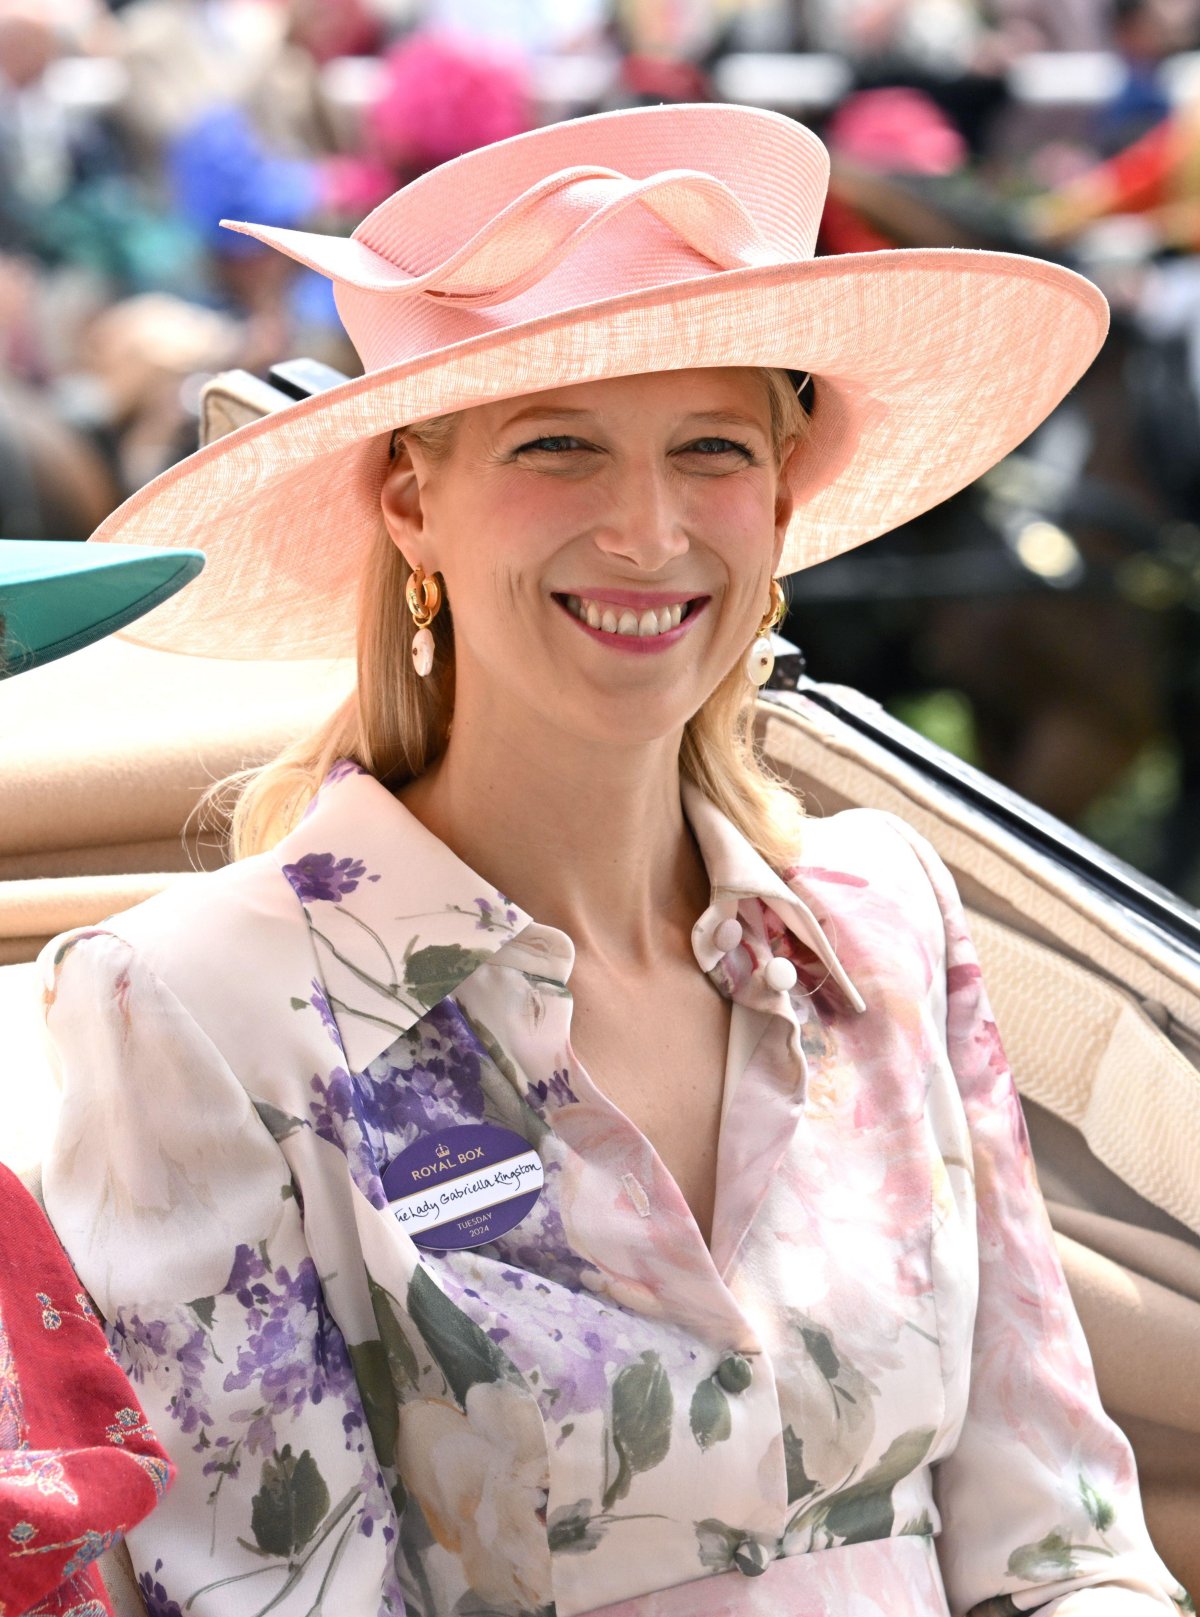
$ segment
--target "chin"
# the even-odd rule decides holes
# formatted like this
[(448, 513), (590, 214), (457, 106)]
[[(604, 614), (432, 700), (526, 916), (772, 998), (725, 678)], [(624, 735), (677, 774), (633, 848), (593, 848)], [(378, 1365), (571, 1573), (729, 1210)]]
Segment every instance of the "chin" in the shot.
[(561, 728), (566, 728), (596, 744), (608, 747), (623, 747), (649, 745), (672, 738), (678, 743), (688, 722), (702, 704), (682, 706), (677, 699), (657, 701), (645, 691), (621, 694), (593, 692), (576, 701), (563, 700), (556, 712), (555, 723)]

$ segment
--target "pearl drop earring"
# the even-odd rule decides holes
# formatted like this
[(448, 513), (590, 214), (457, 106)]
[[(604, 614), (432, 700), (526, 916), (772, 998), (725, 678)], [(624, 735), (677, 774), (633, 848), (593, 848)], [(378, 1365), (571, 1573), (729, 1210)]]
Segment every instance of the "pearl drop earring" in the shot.
[(747, 679), (756, 687), (763, 687), (770, 678), (775, 664), (775, 657), (769, 633), (782, 619), (786, 611), (786, 598), (777, 579), (772, 578), (770, 588), (770, 606), (758, 630), (757, 636), (750, 648), (746, 660)]
[(425, 677), (432, 671), (435, 655), (435, 642), (429, 626), (440, 610), (442, 603), (442, 589), (434, 575), (426, 575), (423, 568), (419, 566), (413, 570), (406, 584), (406, 600), (417, 631), (414, 636), (411, 649), (414, 668), (418, 676)]

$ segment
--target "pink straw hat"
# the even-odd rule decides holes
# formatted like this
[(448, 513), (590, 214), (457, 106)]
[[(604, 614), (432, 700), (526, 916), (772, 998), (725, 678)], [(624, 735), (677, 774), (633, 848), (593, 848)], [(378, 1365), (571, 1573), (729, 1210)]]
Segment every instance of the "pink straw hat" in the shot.
[(365, 547), (376, 530), (391, 428), (488, 401), (594, 379), (690, 367), (767, 366), (812, 373), (812, 428), (794, 479), (797, 506), (779, 571), (785, 576), (862, 543), (949, 497), (1015, 447), (1056, 405), (1097, 354), (1108, 325), (1102, 294), (1075, 273), (1028, 257), (969, 250), (908, 250), (813, 258), (829, 170), (825, 148), (811, 132), (780, 115), (744, 107), (710, 104), (625, 110), (539, 129), (466, 154), (422, 176), (380, 204), (347, 238), (241, 223), (230, 224), (331, 278), (340, 315), (365, 365), (364, 375), (249, 424), (176, 465), (127, 500), (96, 532), (95, 540), (205, 550), (209, 565), (194, 586), (141, 621), (132, 637), (164, 649), (226, 657), (316, 657), (353, 653), (355, 588)]

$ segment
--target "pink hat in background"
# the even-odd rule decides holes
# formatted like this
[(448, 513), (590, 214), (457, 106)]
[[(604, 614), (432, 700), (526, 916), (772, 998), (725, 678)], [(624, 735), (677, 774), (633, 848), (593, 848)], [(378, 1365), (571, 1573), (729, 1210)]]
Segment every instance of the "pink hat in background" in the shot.
[(194, 586), (141, 621), (135, 638), (167, 649), (229, 657), (333, 656), (353, 653), (355, 588), (365, 550), (376, 531), (391, 428), (475, 405), (594, 379), (692, 367), (766, 366), (812, 373), (811, 431), (790, 469), (797, 502), (779, 572), (787, 575), (861, 543), (949, 497), (1010, 451), (1049, 413), (1091, 362), (1107, 331), (1107, 305), (1095, 286), (1067, 269), (1022, 256), (949, 248), (813, 257), (829, 173), (826, 150), (811, 132), (781, 115), (740, 106), (705, 104), (631, 109), (549, 126), (468, 153), (427, 173), (385, 200), (346, 238), (239, 222), (231, 225), (330, 277), (340, 316), (364, 363), (365, 374), (244, 426), (175, 466), (127, 500), (99, 529), (94, 539), (204, 550), (209, 564)]
[(911, 88), (893, 87), (858, 92), (839, 105), (824, 131), (833, 151), (866, 167), (884, 172), (942, 176), (954, 173), (966, 163), (968, 156), (967, 142), (930, 96)]
[(488, 144), (528, 131), (532, 122), (532, 99), (526, 71), (520, 61), (444, 35), (420, 31), (406, 37), (386, 55), (381, 91), (369, 111), (366, 120), (376, 152), (396, 170), (415, 174)]

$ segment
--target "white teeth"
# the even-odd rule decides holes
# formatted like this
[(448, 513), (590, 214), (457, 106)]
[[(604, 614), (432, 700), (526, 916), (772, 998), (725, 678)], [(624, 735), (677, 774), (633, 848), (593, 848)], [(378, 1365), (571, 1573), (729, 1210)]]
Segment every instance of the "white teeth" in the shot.
[(653, 638), (667, 633), (680, 625), (686, 611), (686, 604), (682, 602), (656, 609), (646, 609), (640, 615), (633, 610), (602, 606), (594, 600), (568, 594), (562, 598), (569, 612), (592, 627), (606, 633), (632, 637)]

